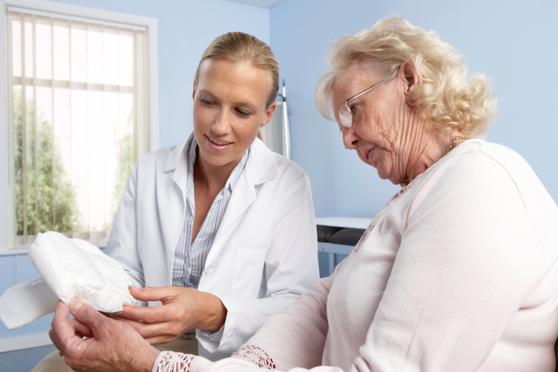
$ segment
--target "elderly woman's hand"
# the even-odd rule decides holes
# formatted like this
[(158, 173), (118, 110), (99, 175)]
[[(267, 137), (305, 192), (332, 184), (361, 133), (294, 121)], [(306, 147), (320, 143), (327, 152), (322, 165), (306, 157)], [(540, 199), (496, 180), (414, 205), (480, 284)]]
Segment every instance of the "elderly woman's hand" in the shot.
[[(57, 304), (54, 317), (49, 335), (56, 346), (63, 354), (65, 362), (75, 370), (82, 371), (92, 370), (97, 371), (122, 371), (126, 370), (143, 371), (150, 371), (159, 351), (148, 344), (133, 328), (123, 322), (112, 319), (100, 313), (87, 304), (74, 300), (69, 307), (59, 300)], [(69, 318), (70, 311), (74, 319)]]
[(125, 305), (123, 311), (115, 314), (117, 318), (124, 321), (133, 327), (148, 341), (152, 344), (157, 344), (169, 342), (185, 332), (196, 328), (212, 332), (219, 330), (225, 321), (227, 311), (220, 299), (214, 295), (191, 288), (168, 286), (170, 287), (154, 287), (138, 288), (130, 287), (130, 293), (137, 299), (143, 301), (160, 301), (163, 305), (151, 307)]

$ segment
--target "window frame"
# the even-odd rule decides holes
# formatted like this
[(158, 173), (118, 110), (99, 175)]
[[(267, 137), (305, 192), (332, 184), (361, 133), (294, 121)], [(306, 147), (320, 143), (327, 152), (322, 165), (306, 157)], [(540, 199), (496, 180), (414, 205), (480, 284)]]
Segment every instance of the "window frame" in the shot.
[(6, 208), (0, 207), (0, 254), (21, 253), (23, 247), (16, 247), (15, 220), (15, 195), (13, 145), (13, 133), (10, 124), (11, 115), (9, 101), (12, 97), (8, 88), (11, 59), (11, 54), (8, 50), (7, 29), (8, 25), (7, 8), (14, 7), (28, 9), (38, 12), (54, 13), (67, 18), (89, 19), (102, 23), (114, 23), (146, 28), (147, 36), (148, 60), (148, 74), (149, 116), (149, 142), (148, 151), (153, 151), (159, 147), (159, 93), (158, 70), (158, 22), (156, 18), (140, 16), (117, 12), (60, 3), (46, 0), (0, 0), (0, 163), (0, 206), (6, 206)]

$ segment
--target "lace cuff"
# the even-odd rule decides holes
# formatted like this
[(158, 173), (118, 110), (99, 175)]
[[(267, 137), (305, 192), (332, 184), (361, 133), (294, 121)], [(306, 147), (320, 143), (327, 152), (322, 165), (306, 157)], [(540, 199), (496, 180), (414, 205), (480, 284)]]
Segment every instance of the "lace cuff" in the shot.
[(257, 346), (253, 345), (245, 345), (238, 348), (240, 349), (231, 355), (232, 357), (245, 360), (250, 362), (261, 368), (275, 369), (276, 367), (274, 360), (261, 348)]
[(175, 352), (169, 351), (161, 351), (158, 355), (153, 365), (152, 372), (190, 372), (190, 366), (194, 357), (194, 355)]

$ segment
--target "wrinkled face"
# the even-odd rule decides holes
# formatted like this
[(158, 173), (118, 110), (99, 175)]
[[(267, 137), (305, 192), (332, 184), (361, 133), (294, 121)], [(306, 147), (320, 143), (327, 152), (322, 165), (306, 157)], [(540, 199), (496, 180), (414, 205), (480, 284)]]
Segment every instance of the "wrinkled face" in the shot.
[[(356, 150), (360, 159), (364, 162), (376, 168), (380, 177), (391, 181), (396, 184), (405, 183), (408, 176), (408, 169), (421, 155), (413, 150), (420, 147), (415, 146), (421, 139), (421, 127), (418, 122), (418, 116), (406, 102), (405, 92), (407, 88), (407, 82), (401, 70), (394, 78), (386, 81), (368, 93), (350, 102), (349, 106), (353, 114), (353, 123), (351, 128), (340, 127), (343, 137), (343, 141), (346, 148)], [(332, 92), (333, 107), (338, 124), (339, 118), (338, 112), (345, 100), (369, 86), (387, 77), (381, 74), (368, 63), (356, 63), (337, 75)]]
[(266, 105), (272, 86), (272, 77), (270, 72), (256, 67), (249, 62), (237, 62), (207, 59), (201, 63), (197, 85), (194, 89), (194, 134), (199, 147), (199, 154), (202, 161), (209, 165), (218, 167), (235, 165), (239, 162), (247, 148), (252, 144), (260, 127), (271, 119), (275, 104)]

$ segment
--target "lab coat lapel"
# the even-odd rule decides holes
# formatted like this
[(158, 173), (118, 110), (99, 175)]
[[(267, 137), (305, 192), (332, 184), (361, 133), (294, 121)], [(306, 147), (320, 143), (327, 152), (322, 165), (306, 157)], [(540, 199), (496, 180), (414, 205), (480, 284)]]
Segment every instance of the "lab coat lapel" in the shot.
[(187, 153), (189, 146), (190, 142), (193, 141), (193, 133), (184, 144), (181, 145), (174, 148), (172, 153), (165, 165), (165, 169), (164, 171), (169, 173), (172, 172), (171, 178), (174, 184), (180, 191), (182, 199), (184, 200), (186, 186), (187, 172), (188, 172), (187, 165)]
[(227, 231), (231, 228), (244, 212), (253, 202), (256, 198), (257, 194), (255, 186), (248, 178), (245, 171), (235, 186), (219, 228), (218, 235), (226, 234)]
[(247, 162), (245, 170), (235, 186), (211, 249), (206, 260), (206, 267), (219, 257), (227, 244), (236, 227), (238, 222), (253, 202), (256, 200), (259, 186), (275, 176), (277, 172), (276, 165), (278, 155), (273, 153), (257, 138), (251, 146), (251, 152)]
[(187, 166), (186, 153), (188, 150), (188, 145), (194, 136), (192, 134), (186, 142), (174, 148), (171, 155), (165, 165), (164, 171), (170, 177), (170, 181), (160, 194), (160, 205), (165, 207), (160, 209), (158, 213), (164, 213), (166, 216), (161, 216), (160, 221), (168, 221), (172, 223), (162, 224), (161, 228), (165, 247), (167, 254), (167, 262), (172, 262), (180, 234), (183, 223), (185, 203), (187, 172), (188, 172)]

